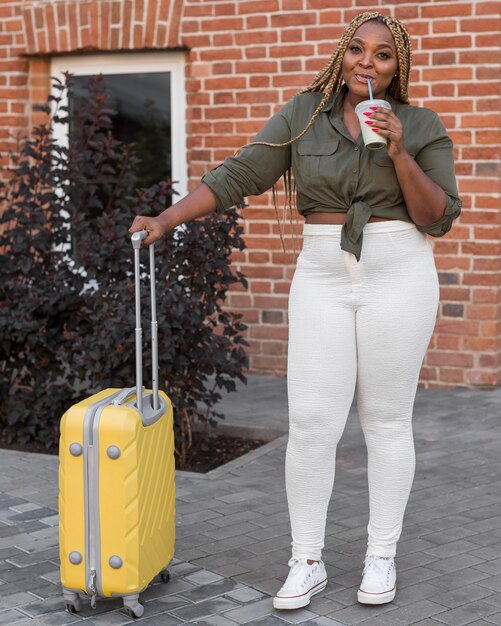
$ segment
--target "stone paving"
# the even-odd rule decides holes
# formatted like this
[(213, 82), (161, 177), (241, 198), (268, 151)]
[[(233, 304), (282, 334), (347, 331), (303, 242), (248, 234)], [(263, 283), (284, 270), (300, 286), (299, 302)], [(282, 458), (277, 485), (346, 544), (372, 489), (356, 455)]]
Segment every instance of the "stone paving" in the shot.
[[(314, 597), (307, 608), (281, 612), (272, 608), (272, 597), (287, 575), (291, 541), (284, 482), (284, 458), (287, 441), (286, 433), (244, 456), (203, 475), (190, 472), (176, 471), (177, 538), (175, 559), (169, 568), (172, 577), (166, 585), (156, 581), (142, 596), (146, 611), (140, 620), (131, 620), (122, 613), (120, 600), (100, 601), (94, 611), (86, 600), (79, 615), (65, 613), (59, 580), (57, 494), (58, 457), (0, 450), (0, 626), (15, 624), (56, 625), (84, 623), (111, 626), (133, 623), (164, 626), (186, 623), (221, 626), (244, 624), (268, 626), (295, 624), (326, 626), (365, 624), (369, 626), (430, 626), (501, 626), (501, 391), (418, 390), (414, 413), (414, 428), (417, 463), (415, 479), (397, 552), (397, 594), (394, 601), (376, 608), (357, 604), (356, 596), (365, 554), (368, 502), (365, 446), (354, 406), (338, 449), (335, 485), (329, 509), (324, 555), (329, 581), (326, 589)], [(270, 412), (284, 410), (283, 380), (267, 383), (281, 392)], [(225, 399), (225, 410), (231, 409), (230, 397)]]

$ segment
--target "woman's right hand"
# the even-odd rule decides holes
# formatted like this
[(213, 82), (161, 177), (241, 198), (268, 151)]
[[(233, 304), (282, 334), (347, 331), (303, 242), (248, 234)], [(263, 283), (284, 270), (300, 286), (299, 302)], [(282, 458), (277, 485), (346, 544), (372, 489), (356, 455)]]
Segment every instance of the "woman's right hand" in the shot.
[(203, 181), (198, 187), (176, 203), (166, 209), (156, 217), (136, 216), (128, 232), (132, 235), (135, 232), (146, 230), (150, 234), (142, 242), (145, 246), (153, 243), (162, 237), (165, 233), (178, 226), (190, 220), (199, 218), (208, 215), (216, 209), (216, 200), (215, 196), (211, 190)]
[(128, 232), (131, 236), (135, 232), (146, 230), (150, 234), (141, 242), (145, 245), (151, 244), (160, 239), (168, 230), (168, 228), (164, 221), (159, 217), (136, 216)]

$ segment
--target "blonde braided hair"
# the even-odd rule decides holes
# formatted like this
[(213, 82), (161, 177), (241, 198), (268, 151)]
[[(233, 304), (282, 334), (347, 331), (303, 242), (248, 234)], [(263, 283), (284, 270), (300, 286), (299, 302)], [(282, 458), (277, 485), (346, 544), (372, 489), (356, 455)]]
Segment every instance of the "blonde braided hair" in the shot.
[[(343, 83), (342, 64), (347, 47), (357, 29), (363, 24), (370, 21), (386, 24), (394, 39), (397, 52), (398, 66), (397, 72), (386, 90), (394, 99), (408, 104), (408, 89), (412, 55), (412, 49), (409, 35), (402, 23), (396, 18), (377, 12), (364, 12), (355, 17), (348, 25), (331, 57), (323, 69), (319, 71), (310, 85), (294, 95), (315, 92), (323, 92), (324, 96), (313, 113), (307, 125), (297, 136), (286, 142), (277, 144), (260, 141), (252, 142), (241, 147), (235, 154), (236, 156), (243, 147), (260, 144), (272, 147), (284, 147), (291, 144), (301, 138), (309, 129), (333, 93), (337, 93), (341, 88)], [(292, 223), (293, 201), (295, 205), (295, 183), (290, 167), (283, 175), (285, 192), (284, 221), (286, 208), (288, 206), (293, 242), (294, 254), (297, 260), (294, 228)], [(279, 232), (283, 251), (286, 252), (277, 204), (277, 182), (272, 189), (274, 206), (279, 227)], [(295, 212), (296, 218), (297, 225), (297, 212)]]

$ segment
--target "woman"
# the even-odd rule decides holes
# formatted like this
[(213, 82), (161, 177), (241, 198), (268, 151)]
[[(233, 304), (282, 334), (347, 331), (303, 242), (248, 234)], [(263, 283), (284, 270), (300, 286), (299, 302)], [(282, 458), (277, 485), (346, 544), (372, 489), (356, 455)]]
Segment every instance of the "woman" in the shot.
[[(147, 245), (181, 222), (242, 203), (245, 196), (259, 194), (273, 186), (284, 172), (290, 199), (290, 169), (297, 185), (297, 211), (305, 217), (303, 248), (299, 256), (289, 295), (288, 393), (290, 429), (285, 462), (286, 487), (291, 524), (292, 552), (288, 577), (272, 602), (277, 609), (301, 608), (328, 583), (322, 559), (327, 511), (334, 483), (336, 447), (342, 435), (355, 391), (359, 416), (368, 452), (369, 521), (367, 547), (358, 599), (363, 604), (391, 603), (396, 593), (396, 548), (415, 471), (412, 414), (421, 365), (435, 325), (439, 298), (439, 286), (432, 248), (426, 233), (438, 237), (448, 232), (461, 210), (454, 173), (452, 143), (435, 112), (408, 104), (408, 85), (412, 54), (408, 33), (398, 20), (375, 12), (361, 14), (350, 22), (329, 62), (307, 89), (296, 95), (270, 119), (252, 141), (218, 167), (203, 176), (201, 186), (156, 218), (136, 217), (129, 232), (148, 229)], [(392, 110), (379, 108), (366, 118), (365, 123), (387, 140), (387, 148), (369, 151), (364, 145), (355, 106), (369, 97), (368, 78), (375, 98), (389, 101)]]

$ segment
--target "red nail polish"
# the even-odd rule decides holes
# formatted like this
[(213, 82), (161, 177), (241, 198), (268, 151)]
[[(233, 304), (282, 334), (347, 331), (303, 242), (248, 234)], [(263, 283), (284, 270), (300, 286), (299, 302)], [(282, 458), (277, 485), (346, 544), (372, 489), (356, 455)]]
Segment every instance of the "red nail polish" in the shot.
[(375, 132), (379, 132), (379, 129), (375, 128), (371, 128), (371, 130), (373, 130)]
[(369, 107), (370, 109), (375, 111), (379, 108), (376, 106), (373, 106)]
[(375, 122), (369, 121), (365, 121), (366, 124), (371, 125)]
[(371, 116), (373, 114), (370, 112), (363, 112), (363, 115), (367, 116)]

